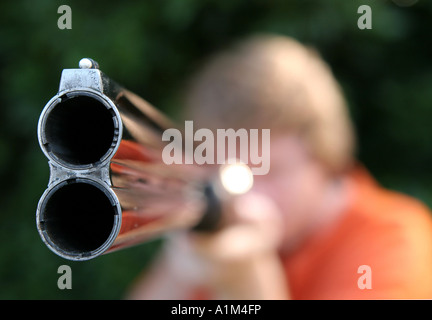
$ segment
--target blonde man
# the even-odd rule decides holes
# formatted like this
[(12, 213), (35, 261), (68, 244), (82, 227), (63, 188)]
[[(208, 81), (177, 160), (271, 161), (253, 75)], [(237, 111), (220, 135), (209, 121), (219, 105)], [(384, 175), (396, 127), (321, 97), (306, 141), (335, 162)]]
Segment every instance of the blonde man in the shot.
[(218, 299), (381, 299), (432, 298), (432, 222), (429, 210), (417, 200), (381, 188), (355, 159), (355, 140), (344, 97), (330, 69), (316, 52), (294, 40), (283, 36), (260, 35), (247, 39), (226, 51), (214, 56), (194, 78), (187, 93), (187, 114), (197, 128), (271, 129), (270, 173), (256, 177), (253, 188), (249, 193), (232, 199), (227, 206), (228, 221), (217, 232), (206, 234), (185, 233), (172, 238), (156, 264), (131, 291), (130, 298), (173, 299), (201, 298)]

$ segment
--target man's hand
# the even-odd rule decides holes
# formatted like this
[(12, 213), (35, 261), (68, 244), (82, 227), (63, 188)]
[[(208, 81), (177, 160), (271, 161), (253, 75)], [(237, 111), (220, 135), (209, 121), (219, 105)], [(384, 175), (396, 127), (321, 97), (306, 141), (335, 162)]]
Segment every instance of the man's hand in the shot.
[[(199, 282), (203, 283), (217, 298), (228, 299), (288, 299), (288, 283), (278, 256), (278, 249), (283, 238), (282, 229), (283, 221), (277, 208), (271, 200), (259, 194), (250, 193), (232, 199), (227, 209), (229, 223), (219, 231), (212, 233), (188, 233), (180, 242), (176, 242), (176, 256), (184, 261), (185, 257), (189, 254), (188, 262), (195, 261), (194, 266), (190, 265), (187, 273), (192, 272)], [(179, 241), (174, 237), (173, 241)]]

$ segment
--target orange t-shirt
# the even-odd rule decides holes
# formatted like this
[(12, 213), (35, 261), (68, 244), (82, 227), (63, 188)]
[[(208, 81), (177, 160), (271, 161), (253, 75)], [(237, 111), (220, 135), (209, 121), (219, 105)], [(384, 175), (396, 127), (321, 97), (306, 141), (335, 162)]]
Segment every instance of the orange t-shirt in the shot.
[(429, 210), (417, 200), (401, 194), (383, 189), (369, 175), (363, 168), (354, 172), (352, 176), (355, 187), (354, 197), (349, 209), (338, 222), (329, 229), (315, 235), (289, 255), (283, 258), (292, 299), (432, 299), (432, 219)]

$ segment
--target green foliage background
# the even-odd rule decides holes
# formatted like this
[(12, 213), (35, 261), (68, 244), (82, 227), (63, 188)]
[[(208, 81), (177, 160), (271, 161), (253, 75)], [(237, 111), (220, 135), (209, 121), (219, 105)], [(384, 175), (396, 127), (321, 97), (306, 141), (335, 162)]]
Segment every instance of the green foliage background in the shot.
[[(85, 263), (73, 263), (58, 258), (43, 245), (35, 228), (35, 211), (37, 203), (48, 182), (48, 164), (39, 148), (36, 135), (38, 117), (44, 105), (57, 91), (61, 69), (76, 67), (81, 57), (91, 57), (98, 61), (105, 73), (143, 97), (174, 118), (178, 117), (181, 106), (179, 98), (185, 82), (209, 54), (244, 36), (258, 32), (271, 32), (293, 36), (316, 47), (330, 64), (345, 90), (356, 125), (359, 138), (359, 158), (384, 186), (405, 192), (432, 205), (432, 150), (431, 146), (432, 90), (432, 23), (432, 1), (420, 0), (412, 7), (401, 7), (389, 0), (295, 0), (203, 0), (87, 1), (22, 0), (18, 1), (2, 1), (0, 5), (0, 189), (0, 299), (121, 299), (132, 281), (155, 255), (161, 243), (160, 239), (134, 248), (107, 255)], [(61, 291), (57, 287), (57, 268), (63, 264), (71, 265), (73, 273), (73, 289)], [(373, 30), (358, 30), (358, 7), (363, 4), (371, 5), (373, 15)], [(67, 3), (72, 9), (72, 30), (57, 29), (58, 7)]]

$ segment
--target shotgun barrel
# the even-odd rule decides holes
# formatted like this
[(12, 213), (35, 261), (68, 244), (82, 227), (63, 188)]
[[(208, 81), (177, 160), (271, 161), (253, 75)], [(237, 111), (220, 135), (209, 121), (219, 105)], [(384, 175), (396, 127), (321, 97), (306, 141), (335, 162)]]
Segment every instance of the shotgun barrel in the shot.
[(165, 142), (161, 138), (165, 129), (176, 127), (169, 119), (143, 99), (119, 85), (102, 73), (94, 60), (85, 58), (80, 61), (80, 69), (63, 69), (58, 93), (47, 103), (40, 116), (37, 132), (40, 147), (47, 158), (50, 170), (49, 183), (38, 204), (36, 215), (37, 229), (44, 243), (56, 254), (66, 259), (78, 261), (88, 260), (103, 254), (142, 243), (150, 239), (176, 229), (195, 228), (205, 228), (217, 223), (219, 202), (214, 192), (208, 172), (197, 166), (166, 165), (162, 160), (162, 152)]

